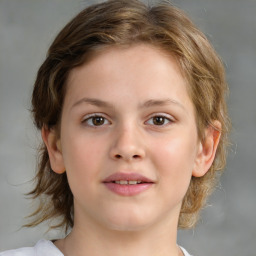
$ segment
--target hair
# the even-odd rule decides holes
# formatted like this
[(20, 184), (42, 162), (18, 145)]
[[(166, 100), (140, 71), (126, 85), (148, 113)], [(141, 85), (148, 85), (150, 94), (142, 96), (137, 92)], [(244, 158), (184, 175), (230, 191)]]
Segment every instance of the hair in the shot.
[[(226, 154), (228, 142), (228, 135), (230, 124), (226, 106), (226, 96), (228, 91), (223, 64), (204, 34), (198, 30), (184, 12), (175, 7), (170, 3), (165, 1), (153, 6), (148, 6), (137, 0), (112, 0), (87, 7), (69, 22), (60, 32), (50, 47), (46, 58), (38, 72), (32, 96), (32, 110), (34, 122), (38, 129), (45, 127), (49, 129), (59, 129), (63, 103), (66, 89), (66, 82), (71, 70), (90, 60), (99, 50), (103, 50), (107, 47), (128, 47), (132, 45), (142, 43), (151, 45), (175, 57), (188, 84), (188, 91), (194, 105), (199, 139), (204, 141), (204, 131), (206, 127), (211, 126), (214, 120), (218, 120), (221, 124), (221, 137), (214, 161), (208, 172), (202, 177), (192, 177), (188, 190), (183, 200), (179, 220), (179, 228), (189, 228), (194, 226), (198, 220), (199, 212), (206, 202), (206, 198), (210, 195), (218, 180), (219, 175), (226, 165)], [(46, 220), (59, 220), (52, 228), (61, 227), (72, 228), (74, 215), (73, 196), (68, 183), (66, 173), (58, 174), (52, 171), (46, 146), (42, 144), (39, 151), (38, 168), (35, 178), (35, 187), (29, 194), (33, 199), (37, 198), (41, 200), (37, 209), (30, 217), (34, 217), (33, 221), (25, 226), (29, 227), (35, 226)]]

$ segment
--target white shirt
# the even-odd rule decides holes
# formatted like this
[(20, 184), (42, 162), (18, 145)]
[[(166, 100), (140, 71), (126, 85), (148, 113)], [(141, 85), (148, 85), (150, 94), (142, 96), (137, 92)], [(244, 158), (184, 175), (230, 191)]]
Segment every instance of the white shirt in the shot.
[[(50, 241), (46, 240), (39, 240), (34, 247), (26, 247), (18, 249), (5, 251), (0, 253), (0, 256), (64, 256), (62, 252)], [(193, 256), (189, 254), (188, 253), (185, 249), (181, 247), (181, 249), (183, 252), (184, 256)]]

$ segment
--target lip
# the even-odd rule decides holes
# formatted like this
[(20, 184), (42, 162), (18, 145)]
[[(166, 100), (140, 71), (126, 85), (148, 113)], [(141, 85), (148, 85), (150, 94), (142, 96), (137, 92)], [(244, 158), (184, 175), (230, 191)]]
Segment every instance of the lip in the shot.
[[(134, 196), (139, 194), (147, 190), (155, 184), (156, 183), (152, 180), (140, 174), (136, 173), (125, 173), (120, 172), (112, 174), (105, 179), (103, 180), (103, 184), (112, 192), (122, 196)], [(120, 180), (129, 181), (141, 181), (141, 183), (135, 184), (130, 184), (122, 185), (114, 182), (117, 181), (122, 181)]]

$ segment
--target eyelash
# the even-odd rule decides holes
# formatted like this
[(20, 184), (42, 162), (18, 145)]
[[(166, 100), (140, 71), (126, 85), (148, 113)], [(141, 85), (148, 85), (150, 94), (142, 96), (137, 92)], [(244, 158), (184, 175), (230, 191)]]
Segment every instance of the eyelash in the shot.
[[(174, 122), (174, 118), (173, 118), (169, 116), (167, 116), (163, 114), (156, 114), (152, 116), (151, 116), (146, 123), (149, 123), (150, 120), (152, 120), (152, 123), (149, 125), (156, 126), (160, 126), (164, 127)], [(155, 124), (154, 122), (154, 118), (162, 118), (164, 122), (163, 124)]]
[[(84, 118), (82, 122), (84, 124), (85, 124), (90, 127), (99, 127), (105, 125), (107, 120), (107, 124), (111, 124), (111, 123), (107, 118), (100, 114), (92, 114), (94, 115), (86, 116), (85, 120)], [(174, 119), (169, 116), (165, 116), (164, 114), (156, 114), (152, 116), (144, 123), (154, 126), (161, 126), (163, 127), (169, 125), (169, 124), (174, 122)], [(94, 124), (93, 121), (94, 118), (102, 118), (103, 123), (98, 125)], [(161, 121), (164, 121), (163, 124), (155, 124), (154, 122), (154, 118), (160, 118), (164, 119)], [(152, 120), (151, 124), (150, 121), (150, 120)]]
[[(92, 114), (94, 115), (86, 116), (85, 120), (84, 118), (82, 122), (82, 123), (86, 124), (88, 126), (92, 127), (96, 127), (101, 126), (106, 124), (105, 122), (107, 121), (110, 125), (110, 121), (102, 115), (100, 114)], [(95, 118), (101, 118), (105, 121), (103, 122), (105, 123), (98, 125), (93, 124), (93, 119)]]

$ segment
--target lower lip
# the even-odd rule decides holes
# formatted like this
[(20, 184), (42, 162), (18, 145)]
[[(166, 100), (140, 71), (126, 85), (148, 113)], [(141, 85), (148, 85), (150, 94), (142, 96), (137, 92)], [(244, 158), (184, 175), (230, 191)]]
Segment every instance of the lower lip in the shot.
[(105, 186), (111, 191), (119, 195), (124, 196), (133, 196), (141, 193), (150, 188), (153, 184), (154, 183), (144, 183), (132, 185), (123, 185), (115, 183), (104, 183)]

